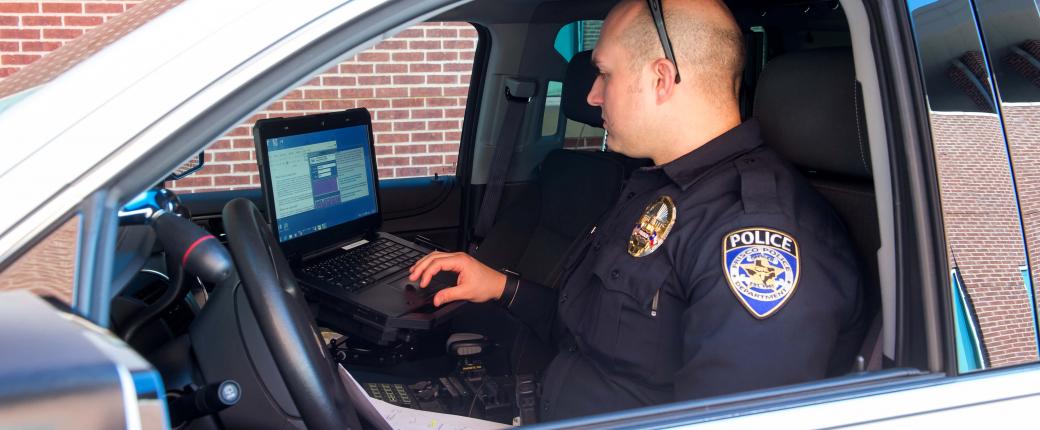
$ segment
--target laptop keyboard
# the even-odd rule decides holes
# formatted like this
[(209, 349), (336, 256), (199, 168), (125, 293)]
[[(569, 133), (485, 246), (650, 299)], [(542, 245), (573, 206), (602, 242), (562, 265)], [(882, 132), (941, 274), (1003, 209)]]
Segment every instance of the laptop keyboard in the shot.
[(333, 257), (305, 265), (302, 271), (306, 274), (335, 286), (343, 288), (348, 291), (355, 292), (367, 287), (386, 277), (409, 267), (424, 255), (418, 251), (385, 238), (380, 238), (353, 248)]

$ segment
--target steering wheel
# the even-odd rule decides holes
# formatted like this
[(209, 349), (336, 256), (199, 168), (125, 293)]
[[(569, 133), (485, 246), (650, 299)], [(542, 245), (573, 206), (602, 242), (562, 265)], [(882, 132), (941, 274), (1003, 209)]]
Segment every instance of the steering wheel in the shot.
[(328, 354), (303, 295), (264, 217), (252, 202), (242, 197), (229, 202), (223, 210), (222, 219), (242, 285), (263, 336), (286, 386), (308, 429), (361, 428), (357, 413), (340, 378), (336, 364)]

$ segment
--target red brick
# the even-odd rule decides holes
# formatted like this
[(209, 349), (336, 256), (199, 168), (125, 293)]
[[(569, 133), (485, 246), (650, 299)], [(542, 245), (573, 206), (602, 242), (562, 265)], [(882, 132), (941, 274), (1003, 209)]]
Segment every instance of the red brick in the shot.
[(458, 108), (456, 109), (445, 109), (445, 116), (449, 118), (463, 118), (465, 115), (465, 108)]
[(322, 78), (323, 85), (328, 86), (353, 86), (357, 84), (357, 78), (353, 77), (333, 76), (326, 76)]
[(412, 117), (418, 119), (443, 118), (444, 114), (444, 111), (439, 109), (417, 109), (412, 111)]
[(371, 88), (347, 88), (340, 90), (340, 97), (347, 98), (363, 98), (374, 97), (374, 90)]
[(321, 102), (322, 110), (339, 110), (352, 109), (357, 107), (355, 100), (323, 100)]
[(356, 101), (359, 107), (366, 107), (370, 109), (386, 108), (390, 108), (390, 101), (383, 99), (365, 99)]
[(468, 96), (469, 91), (469, 87), (445, 87), (444, 90), (444, 96)]
[(443, 133), (439, 132), (422, 132), (418, 133), (411, 133), (411, 142), (439, 142), (444, 140)]
[(82, 13), (83, 9), (82, 4), (78, 3), (43, 3), (42, 11), (45, 13)]
[(458, 31), (454, 29), (426, 29), (426, 36), (429, 37), (455, 38), (458, 37)]
[(263, 110), (267, 111), (284, 111), (284, 102), (280, 101), (276, 102), (275, 102), (268, 106)]
[(380, 42), (375, 45), (374, 49), (389, 50), (403, 49), (407, 48), (407, 42), (400, 40), (385, 40)]
[(412, 156), (412, 165), (421, 165), (442, 164), (444, 161), (442, 155), (423, 155), (419, 156)]
[(303, 98), (308, 99), (334, 99), (340, 97), (339, 91), (335, 89), (318, 89), (314, 90), (308, 89), (303, 91)]
[(227, 150), (232, 149), (232, 139), (223, 138), (225, 139), (220, 139), (206, 147), (205, 150), (208, 151), (223, 150)]
[(206, 152), (207, 156), (213, 153), (213, 162), (223, 162), (244, 161), (252, 159), (252, 151), (231, 151), (227, 152)]
[[(43, 37), (47, 39), (74, 39), (82, 35), (84, 31), (80, 29), (74, 29), (59, 28), (55, 29), (43, 29)], [(2, 37), (1, 33), (0, 37)]]
[(357, 79), (359, 85), (388, 85), (392, 82), (390, 76), (377, 75), (375, 76), (359, 76)]
[(16, 2), (5, 2), (0, 4), (0, 13), (34, 13), (39, 12), (38, 6), (36, 3)]
[(85, 3), (85, 13), (96, 13), (116, 14), (124, 12), (123, 5), (118, 3)]
[(387, 145), (383, 140), (385, 135), (379, 134), (374, 136), (376, 141), (375, 146), (375, 151), (376, 155), (392, 155), (393, 149), (391, 145)]
[(21, 26), (62, 26), (62, 18), (58, 16), (21, 16)]
[(0, 42), (0, 52), (21, 52), (18, 42)]
[(471, 40), (447, 40), (443, 42), (443, 47), (446, 49), (463, 49), (470, 50), (475, 49), (475, 42)]
[(441, 41), (431, 40), (415, 40), (408, 42), (408, 48), (414, 50), (437, 50), (441, 49)]
[(255, 144), (252, 138), (247, 139), (243, 138), (241, 139), (232, 139), (231, 143), (234, 149), (250, 149), (254, 148)]
[(309, 100), (305, 101), (286, 101), (286, 109), (289, 110), (303, 111), (320, 110), (321, 108), (321, 103), (318, 101), (314, 101)]
[(406, 99), (396, 99), (392, 100), (392, 104), (394, 108), (413, 107), (421, 107), (425, 104), (423, 99), (415, 98), (410, 98)]
[(431, 75), (427, 77), (427, 82), (431, 84), (456, 84), (458, 80), (457, 76), (453, 75)]
[(413, 62), (424, 61), (425, 54), (421, 52), (395, 52), (392, 56), (393, 61), (402, 62)]
[(0, 56), (0, 64), (7, 65), (25, 65), (29, 64), (42, 57), (41, 55), (22, 55), (15, 54), (11, 55), (4, 55)]
[(219, 186), (242, 185), (247, 185), (251, 183), (250, 176), (240, 176), (223, 175), (214, 177), (214, 185)]
[(378, 170), (377, 168), (378, 177), (381, 179), (387, 179), (394, 178), (393, 168), (379, 168)]
[(459, 31), (459, 37), (462, 38), (477, 38), (478, 34), (476, 30), (471, 28), (467, 29), (464, 29)]
[(8, 16), (0, 15), (0, 26), (8, 26), (15, 27), (19, 25), (19, 16)]
[(416, 87), (412, 88), (409, 88), (409, 95), (413, 97), (438, 97), (442, 96), (442, 89), (438, 87)]
[(406, 88), (375, 88), (375, 97), (383, 98), (407, 97), (409, 90)]
[(459, 53), (453, 52), (431, 52), (426, 54), (426, 61), (455, 61), (459, 59)]
[(429, 169), (429, 174), (432, 175), (438, 174), (441, 175), (455, 175), (457, 169), (455, 165), (449, 166), (431, 166)]
[(475, 53), (471, 51), (463, 51), (458, 53), (458, 58), (461, 60), (472, 61), (475, 57)]
[(91, 27), (99, 25), (103, 23), (103, 18), (99, 16), (79, 16), (72, 15), (64, 17), (64, 21), (66, 26), (87, 26)]
[(21, 42), (21, 48), (23, 52), (48, 52), (53, 51), (64, 45), (59, 42)]
[(173, 182), (173, 187), (177, 188), (209, 187), (213, 185), (213, 176), (195, 176), (192, 176), (179, 180)]
[(410, 131), (425, 130), (426, 126), (425, 122), (419, 121), (398, 121), (393, 123), (393, 131)]
[(446, 121), (430, 121), (426, 127), (430, 130), (456, 130), (460, 128), (459, 121), (455, 120), (450, 120)]
[(411, 167), (395, 168), (395, 177), (407, 177), (428, 176), (429, 172), (428, 168), (424, 166), (420, 167)]
[(380, 110), (376, 112), (376, 119), (381, 120), (387, 120), (408, 119), (410, 115), (408, 110)]
[[(195, 174), (200, 175), (210, 175), (227, 174), (231, 172), (231, 164), (207, 164)], [(216, 145), (210, 146), (215, 147)]]
[(443, 65), (443, 70), (446, 72), (472, 72), (472, 68), (473, 68), (472, 64), (468, 63), (447, 63)]
[(425, 81), (425, 77), (420, 75), (398, 75), (393, 77), (393, 85), (408, 85), (423, 84)]
[(456, 131), (452, 132), (445, 132), (444, 140), (447, 141), (457, 141), (455, 142), (461, 141), (461, 131)]
[(374, 122), (372, 126), (373, 132), (376, 133), (387, 132), (391, 131), (391, 123), (385, 122)]
[(357, 74), (369, 73), (373, 73), (373, 64), (341, 64), (339, 67), (340, 73)]
[(39, 29), (0, 29), (0, 39), (39, 39), (41, 32)]
[(427, 106), (436, 107), (440, 107), (457, 106), (458, 104), (457, 100), (453, 98), (428, 98), (426, 100)]
[(0, 67), (0, 77), (5, 77), (9, 76), (13, 74), (19, 70), (19, 68), (9, 67)]
[(375, 71), (378, 73), (404, 73), (408, 72), (408, 64), (375, 64)]
[(427, 145), (394, 145), (394, 154), (424, 154), (428, 152)]
[[(376, 136), (376, 142), (379, 143), (389, 144), (390, 143), (396, 143), (409, 142), (410, 138), (409, 134), (403, 133), (384, 133)], [(392, 147), (385, 147), (390, 151), (392, 152)]]
[(254, 163), (237, 163), (233, 165), (234, 173), (254, 173), (258, 172), (258, 165)]
[(459, 145), (456, 143), (451, 143), (449, 144), (433, 144), (429, 145), (430, 151), (432, 153), (457, 153), (459, 150)]
[(408, 64), (408, 71), (414, 73), (420, 73), (441, 72), (442, 68), (441, 64), (420, 63)]
[(385, 167), (392, 166), (408, 166), (410, 162), (410, 157), (404, 156), (406, 157), (377, 157), (377, 166)]
[[(385, 62), (390, 60), (390, 54), (381, 52), (362, 52), (357, 55), (356, 60), (366, 62)], [(396, 56), (397, 54), (393, 54)]]

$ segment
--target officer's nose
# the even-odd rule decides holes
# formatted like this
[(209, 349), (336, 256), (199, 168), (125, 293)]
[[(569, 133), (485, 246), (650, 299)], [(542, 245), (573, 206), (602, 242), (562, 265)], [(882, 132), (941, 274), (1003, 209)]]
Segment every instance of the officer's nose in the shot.
[(587, 96), (587, 103), (592, 106), (601, 106), (603, 103), (603, 90), (602, 77), (598, 75), (597, 76)]

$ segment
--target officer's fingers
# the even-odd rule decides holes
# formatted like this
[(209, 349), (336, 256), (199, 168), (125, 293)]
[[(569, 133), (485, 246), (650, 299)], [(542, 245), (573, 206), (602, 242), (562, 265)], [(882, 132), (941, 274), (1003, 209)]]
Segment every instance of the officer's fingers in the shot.
[(410, 274), (409, 279), (412, 281), (418, 280), (426, 268), (435, 259), (448, 254), (434, 251), (419, 259), (409, 270)]
[(466, 294), (466, 288), (457, 286), (455, 287), (447, 288), (440, 291), (434, 296), (433, 302), (436, 307), (440, 307), (444, 304), (462, 299), (467, 299)]
[(464, 265), (465, 259), (461, 256), (457, 254), (449, 254), (432, 259), (428, 266), (423, 270), (420, 285), (423, 289), (428, 286), (433, 276), (443, 270), (447, 270), (457, 272), (461, 272)]

